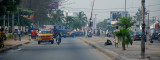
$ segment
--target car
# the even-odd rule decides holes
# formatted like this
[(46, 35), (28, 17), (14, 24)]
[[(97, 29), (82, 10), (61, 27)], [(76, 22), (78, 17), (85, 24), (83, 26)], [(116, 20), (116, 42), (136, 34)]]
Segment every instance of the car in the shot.
[(152, 40), (157, 40), (158, 38), (158, 33), (153, 33), (151, 37)]
[(158, 41), (160, 41), (160, 33), (158, 33)]
[(54, 42), (53, 35), (51, 31), (52, 30), (40, 30), (38, 34), (38, 44), (40, 44), (42, 42), (51, 42), (52, 45)]
[(87, 36), (90, 37), (92, 37), (92, 33), (90, 31)]
[(77, 31), (73, 31), (70, 33), (70, 37), (72, 37), (83, 36), (83, 32)]
[[(142, 32), (140, 31), (138, 31), (134, 33), (133, 41), (134, 39), (134, 41), (141, 40), (142, 40)], [(145, 42), (146, 40), (146, 33), (145, 35)]]

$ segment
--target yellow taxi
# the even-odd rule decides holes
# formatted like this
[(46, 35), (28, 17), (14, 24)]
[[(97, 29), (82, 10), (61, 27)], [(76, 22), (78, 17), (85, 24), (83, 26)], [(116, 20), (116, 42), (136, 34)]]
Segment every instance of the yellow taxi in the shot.
[(40, 30), (38, 34), (38, 44), (40, 44), (42, 42), (51, 42), (52, 45), (54, 43), (53, 34), (51, 30)]

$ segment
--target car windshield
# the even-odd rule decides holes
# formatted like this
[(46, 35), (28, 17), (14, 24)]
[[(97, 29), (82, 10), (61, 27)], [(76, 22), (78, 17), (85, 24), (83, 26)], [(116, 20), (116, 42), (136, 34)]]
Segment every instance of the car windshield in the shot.
[(51, 34), (51, 31), (49, 30), (41, 30), (39, 34)]
[(158, 35), (158, 33), (153, 33), (153, 35)]
[(136, 35), (141, 35), (143, 33), (141, 32), (136, 32)]

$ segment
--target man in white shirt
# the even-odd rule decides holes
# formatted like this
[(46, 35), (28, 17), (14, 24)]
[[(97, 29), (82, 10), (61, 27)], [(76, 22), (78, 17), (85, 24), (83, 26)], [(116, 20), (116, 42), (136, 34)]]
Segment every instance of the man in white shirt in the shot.
[(18, 31), (19, 41), (21, 41), (21, 30), (19, 28)]
[[(118, 38), (115, 36), (114, 36), (115, 48), (118, 48)], [(118, 26), (116, 26), (116, 30), (115, 28), (114, 32), (119, 31), (118, 28)]]

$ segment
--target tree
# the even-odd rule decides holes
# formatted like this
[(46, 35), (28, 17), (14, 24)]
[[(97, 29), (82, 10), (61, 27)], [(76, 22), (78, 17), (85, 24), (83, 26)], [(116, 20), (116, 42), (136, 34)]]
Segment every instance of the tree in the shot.
[[(140, 25), (140, 21), (142, 21), (142, 14), (141, 16), (142, 12), (142, 9), (140, 7), (137, 12), (134, 17), (135, 17), (136, 21), (139, 21), (139, 27)], [(149, 12), (145, 11), (145, 15), (149, 14), (147, 13)], [(145, 8), (145, 10), (146, 10), (146, 9)]]
[(121, 17), (118, 23), (117, 24), (117, 25), (122, 27), (126, 29), (131, 27), (132, 26), (137, 22), (133, 21), (132, 20), (130, 17)]
[(82, 11), (78, 13), (76, 19), (77, 17), (77, 21), (82, 25), (80, 26), (85, 26), (88, 21), (87, 20), (86, 14)]
[[(15, 16), (14, 21), (14, 25), (21, 26), (30, 26), (33, 21), (32, 22), (29, 18), (28, 20), (29, 16), (31, 16), (32, 13), (33, 15), (33, 11), (31, 10), (22, 10), (22, 8), (19, 8), (19, 16), (20, 14), (19, 19), (19, 24), (18, 21), (18, 11), (14, 12), (14, 18)], [(5, 24), (8, 25), (8, 19), (8, 18), (7, 18), (4, 20), (6, 21)], [(9, 18), (10, 23), (9, 24), (12, 24), (12, 21), (11, 23), (12, 20), (11, 19), (13, 18), (11, 17), (10, 17)], [(6, 14), (6, 18), (8, 15), (9, 14), (9, 16), (13, 16), (11, 15), (13, 14), (6, 13), (5, 16)], [(0, 17), (0, 21), (2, 21), (3, 17)], [(0, 22), (0, 26), (2, 26), (3, 22)], [(26, 17), (23, 16), (28, 16)]]
[(0, 1), (0, 16), (4, 15), (7, 11), (14, 12), (17, 10), (17, 6), (19, 5), (21, 0), (4, 0)]
[(121, 43), (122, 41), (122, 50), (126, 50), (125, 46), (126, 42), (127, 44), (131, 41), (130, 36), (129, 29), (121, 28), (120, 31), (114, 32), (114, 36), (116, 36)]
[(107, 19), (102, 20), (104, 21), (98, 23), (97, 26), (98, 27), (107, 29), (107, 24), (108, 26)]
[(65, 24), (68, 29), (73, 29), (74, 17), (70, 16), (66, 16), (68, 17), (65, 17), (65, 21), (66, 19)]
[(64, 21), (64, 16), (63, 11), (62, 11), (58, 9), (59, 10), (56, 10), (55, 14), (53, 11), (51, 15), (52, 16), (51, 21), (51, 23), (52, 21), (54, 25), (63, 25)]
[[(129, 17), (121, 17), (118, 23), (116, 24), (121, 27), (123, 27), (119, 30), (121, 31), (117, 33), (115, 31), (115, 36), (119, 36), (119, 34), (123, 35), (120, 37), (123, 37), (118, 39), (122, 40), (126, 40), (124, 41), (122, 41), (122, 46), (123, 50), (125, 50), (125, 46), (123, 45), (127, 44), (127, 48), (129, 43), (128, 42), (128, 40), (131, 44), (132, 42), (130, 37), (130, 33), (127, 31), (130, 31), (126, 29), (128, 29), (135, 24), (135, 21), (131, 21), (133, 20)], [(126, 31), (126, 32), (125, 33), (125, 31)], [(127, 37), (127, 38), (126, 39), (126, 37)], [(126, 41), (127, 41), (127, 42), (126, 43)]]

